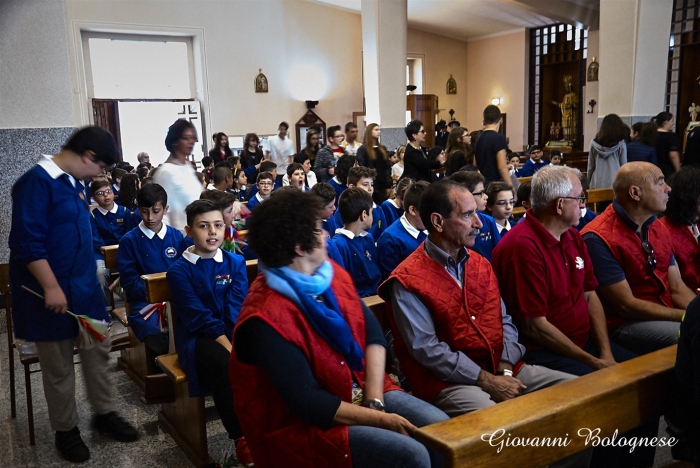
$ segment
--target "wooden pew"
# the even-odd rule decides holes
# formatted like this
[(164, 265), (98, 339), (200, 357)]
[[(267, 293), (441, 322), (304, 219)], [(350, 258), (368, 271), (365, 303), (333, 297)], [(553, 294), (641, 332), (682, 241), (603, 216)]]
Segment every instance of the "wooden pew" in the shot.
[(612, 188), (602, 188), (600, 189), (591, 189), (587, 190), (587, 207), (597, 213), (599, 212), (597, 208), (597, 204), (603, 202), (611, 202), (614, 198), (614, 194)]
[[(119, 367), (139, 386), (142, 391), (145, 390), (145, 376), (150, 374), (151, 368), (147, 354), (145, 345), (138, 340), (132, 331), (128, 326), (128, 309), (125, 307), (112, 310), (112, 316), (126, 327), (128, 331), (128, 336), (130, 344), (129, 348), (121, 350), (121, 353), (117, 360)], [(101, 248), (102, 253), (105, 258), (105, 267), (112, 269), (116, 269), (116, 259), (118, 251), (118, 245), (112, 246), (105, 246)]]
[[(674, 407), (679, 401), (674, 374), (676, 345), (570, 381), (442, 422), (418, 429), (416, 439), (443, 453), (445, 467), (541, 467), (586, 448), (584, 436), (579, 436), (579, 429), (600, 429), (599, 437), (611, 437), (616, 429), (619, 435), (626, 431), (658, 417)], [(506, 446), (498, 453), (498, 446), (491, 446), (508, 438), (569, 438), (569, 446), (534, 447)], [(490, 443), (487, 435), (503, 430), (503, 438)]]
[[(101, 248), (101, 252), (105, 260), (105, 266), (111, 270), (110, 281), (111, 283), (118, 276), (116, 259), (118, 251), (118, 245), (102, 246)], [(127, 313), (125, 308), (115, 308), (114, 299), (114, 294), (110, 293), (110, 304), (112, 307), (111, 315), (123, 325), (127, 327)]]
[[(163, 369), (175, 385), (175, 403), (162, 403), (159, 415), (159, 420), (193, 463), (197, 466), (204, 466), (211, 462), (207, 446), (206, 423), (203, 397), (189, 397), (187, 385), (187, 375), (179, 362), (177, 354), (158, 356), (155, 361)], [(150, 303), (170, 301), (172, 296), (164, 273), (141, 276), (146, 285), (147, 299)], [(362, 299), (377, 317), (384, 329), (388, 329), (388, 323), (385, 316), (383, 300), (377, 296)], [(248, 268), (249, 280), (251, 277), (251, 269)], [(257, 276), (257, 260), (254, 264)]]
[(529, 182), (531, 181), (533, 177), (531, 176), (527, 177), (521, 177), (516, 180), (518, 180), (520, 184), (525, 184), (523, 183)]

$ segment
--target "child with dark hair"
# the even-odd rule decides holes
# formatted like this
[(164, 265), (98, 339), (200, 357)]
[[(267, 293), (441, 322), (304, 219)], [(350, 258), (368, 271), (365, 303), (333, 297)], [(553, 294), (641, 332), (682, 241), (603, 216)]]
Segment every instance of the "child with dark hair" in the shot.
[(263, 171), (258, 176), (256, 185), (259, 189), (255, 195), (250, 198), (247, 205), (248, 209), (252, 211), (257, 205), (268, 199), (273, 190), (275, 182), (275, 177), (273, 173), (268, 171)]
[(404, 202), (403, 204), (404, 194), (409, 186), (415, 182), (409, 178), (404, 178), (399, 180), (393, 192), (392, 196), (380, 205), (386, 221), (387, 228), (400, 218), (404, 213)]
[[(102, 174), (105, 167), (114, 164), (120, 153), (111, 134), (102, 128), (91, 126), (77, 130), (55, 156), (45, 157), (20, 177), (12, 188), (12, 225), (9, 237), (10, 258), (9, 267), (14, 333), (16, 338), (35, 343), (41, 368), (51, 430), (55, 432), (55, 445), (64, 459), (75, 463), (89, 460), (90, 452), (80, 435), (75, 387), (74, 354), (78, 332), (78, 322), (66, 310), (98, 320), (109, 321), (104, 299), (95, 271), (95, 257), (91, 240), (91, 219), (88, 202), (78, 182)], [(92, 425), (99, 432), (122, 442), (138, 440), (139, 433), (115, 412), (116, 407), (109, 375), (112, 367), (109, 361), (111, 341), (107, 338), (91, 347), (79, 349), (83, 375), (88, 389), (87, 395), (95, 415)]]
[(336, 193), (336, 199), (335, 203), (337, 208), (339, 198), (343, 191), (347, 189), (347, 179), (350, 169), (358, 165), (358, 161), (355, 156), (343, 155), (338, 160), (335, 169), (335, 175), (327, 181), (334, 189)]
[(223, 162), (221, 163), (217, 163), (213, 171), (213, 177), (212, 179), (213, 185), (212, 189), (215, 189), (221, 191), (226, 191), (232, 189), (234, 183), (233, 172), (230, 166), (227, 163)]
[(221, 248), (225, 251), (236, 253), (240, 250), (237, 245), (238, 238), (239, 238), (237, 230), (233, 225), (234, 215), (234, 204), (237, 198), (233, 194), (216, 190), (202, 192), (200, 196), (200, 200), (208, 200), (216, 204), (223, 213), (225, 225), (224, 240)]
[(460, 170), (452, 175), (449, 179), (468, 189), (472, 194), (477, 206), (477, 215), (482, 225), (474, 244), (470, 249), (480, 254), (491, 262), (493, 250), (501, 239), (501, 235), (495, 220), (489, 215), (484, 213), (487, 203), (488, 197), (484, 189), (484, 177), (477, 171), (464, 171)]
[(124, 169), (116, 168), (112, 169), (112, 183), (111, 187), (114, 197), (114, 199), (118, 199), (120, 194), (121, 182), (122, 177), (128, 173)]
[(120, 240), (117, 255), (117, 267), (120, 273), (120, 282), (131, 310), (128, 319), (129, 325), (135, 336), (153, 351), (155, 357), (168, 352), (168, 330), (162, 330), (158, 322), (158, 314), (152, 314), (147, 321), (140, 313), (147, 305), (145, 284), (141, 279), (141, 275), (164, 272), (179, 258), (186, 247), (186, 243), (181, 232), (165, 224), (162, 219), (168, 210), (166, 191), (159, 184), (147, 184), (138, 192), (137, 201), (142, 219), (137, 228), (130, 231)]
[[(404, 189), (403, 204), (405, 211), (399, 219), (388, 227), (380, 237), (377, 243), (378, 261), (382, 276), (382, 280), (388, 278), (395, 268), (412, 253), (425, 239), (427, 235), (418, 211), (421, 195), (429, 185), (425, 180), (410, 184)], [(411, 179), (402, 179), (402, 181)]]
[(250, 188), (247, 187), (248, 182), (246, 173), (242, 170), (238, 169), (234, 169), (233, 172), (234, 183), (232, 189), (231, 189), (241, 203), (250, 199)]
[[(374, 181), (376, 174), (376, 170), (363, 166), (357, 166), (350, 169), (347, 180), (348, 188), (355, 187), (361, 188), (372, 196), (374, 192)], [(379, 209), (377, 205), (373, 201), (373, 221), (370, 232), (375, 239), (378, 239), (388, 226), (383, 210)], [(335, 218), (340, 218), (339, 211)], [(340, 225), (339, 221), (337, 224)]]
[(367, 297), (376, 294), (382, 277), (378, 264), (377, 251), (374, 238), (369, 231), (373, 223), (373, 207), (374, 203), (369, 192), (358, 187), (351, 187), (341, 195), (338, 208), (343, 224), (343, 228), (338, 228), (333, 238), (344, 262), (345, 268), (352, 277), (360, 297)]
[(512, 211), (515, 203), (515, 194), (512, 186), (505, 182), (497, 181), (487, 185), (485, 193), (487, 197), (486, 204), (486, 212), (492, 216), (495, 220), (501, 236), (504, 236), (511, 228)]
[[(257, 181), (257, 177), (264, 172), (270, 172), (274, 178), (274, 183), (273, 187), (271, 191), (277, 190), (281, 187), (281, 183), (277, 181), (277, 165), (273, 162), (269, 160), (265, 160), (260, 163), (258, 175), (255, 180)], [(249, 199), (253, 199), (258, 192), (257, 182), (251, 186), (250, 190)], [(250, 177), (247, 172), (245, 176)]]
[(311, 193), (321, 199), (323, 205), (323, 209), (321, 212), (322, 226), (331, 238), (334, 235), (337, 228), (337, 221), (334, 215), (336, 208), (335, 202), (336, 192), (330, 184), (325, 182), (318, 182), (310, 191)]
[(307, 191), (309, 190), (306, 184), (306, 179), (305, 175), (304, 168), (301, 164), (295, 162), (287, 166), (287, 174), (289, 185), (296, 188), (301, 191)]
[(233, 407), (233, 395), (228, 373), (228, 366), (231, 350), (230, 339), (242, 304), (248, 290), (245, 259), (241, 256), (222, 251), (220, 247), (224, 240), (225, 223), (223, 214), (217, 205), (208, 200), (196, 200), (186, 208), (187, 225), (184, 230), (194, 242), (167, 271), (167, 279), (172, 296), (174, 336), (179, 362), (187, 373), (189, 396), (203, 396), (211, 392), (223, 424), (230, 438), (236, 442), (238, 460), (244, 463), (251, 463), (249, 453), (245, 459), (243, 434)]

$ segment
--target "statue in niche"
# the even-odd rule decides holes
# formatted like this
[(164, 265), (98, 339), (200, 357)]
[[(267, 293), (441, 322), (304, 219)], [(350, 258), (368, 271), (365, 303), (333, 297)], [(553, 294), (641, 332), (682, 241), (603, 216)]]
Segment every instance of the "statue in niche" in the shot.
[(569, 142), (575, 142), (577, 130), (577, 121), (576, 110), (578, 103), (578, 98), (572, 87), (572, 75), (567, 75), (563, 78), (566, 92), (562, 102), (552, 101), (552, 103), (560, 108), (562, 117), (561, 128), (563, 131), (563, 140)]
[(594, 56), (591, 63), (588, 68), (587, 73), (587, 81), (590, 82), (594, 81), (598, 81), (599, 64), (596, 62), (596, 58)]
[(265, 75), (262, 73), (262, 69), (260, 67), (259, 72), (260, 73), (256, 76), (255, 81), (255, 92), (259, 92), (266, 93), (268, 92), (268, 81)]
[(696, 105), (695, 103), (691, 103), (691, 105), (688, 110), (690, 114), (691, 118), (691, 122), (695, 122), (697, 121), (697, 117), (700, 112), (700, 106)]

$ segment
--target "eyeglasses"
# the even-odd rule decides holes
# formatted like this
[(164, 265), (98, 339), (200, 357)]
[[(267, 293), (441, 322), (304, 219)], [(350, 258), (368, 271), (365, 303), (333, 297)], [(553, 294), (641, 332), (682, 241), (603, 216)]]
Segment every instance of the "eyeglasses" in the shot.
[(102, 196), (112, 194), (112, 190), (110, 189), (106, 189), (108, 190), (99, 191), (94, 193), (95, 196)]
[(272, 182), (260, 182), (259, 181), (258, 186), (263, 187), (270, 187), (274, 185)]
[(510, 200), (503, 200), (494, 202), (494, 205), (500, 206), (502, 207), (508, 205), (514, 206), (515, 202), (516, 201), (512, 199)]
[(483, 197), (485, 193), (485, 192), (483, 189), (482, 191), (476, 192), (473, 193), (473, 196), (476, 197)]
[(585, 203), (587, 198), (586, 196), (582, 196), (578, 197), (559, 197), (563, 199), (577, 200), (579, 204)]
[(657, 260), (654, 249), (648, 241), (642, 241), (642, 247), (647, 255), (647, 259), (646, 261), (647, 265), (652, 272), (654, 271), (657, 265)]

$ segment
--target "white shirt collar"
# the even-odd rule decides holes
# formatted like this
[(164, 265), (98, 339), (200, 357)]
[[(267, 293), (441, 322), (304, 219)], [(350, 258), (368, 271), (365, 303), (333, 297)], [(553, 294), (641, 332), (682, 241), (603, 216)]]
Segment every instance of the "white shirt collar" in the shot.
[(107, 215), (107, 213), (109, 213), (116, 214), (118, 210), (118, 205), (115, 203), (113, 203), (113, 208), (109, 210), (107, 210), (98, 205), (96, 208), (97, 208), (102, 215)]
[(396, 201), (395, 199), (388, 199), (389, 203), (391, 203), (395, 208), (400, 209), (400, 207)]
[[(337, 228), (335, 232), (336, 234), (340, 234), (344, 235), (350, 239), (354, 239), (355, 238), (355, 234), (351, 231), (343, 228)], [(359, 237), (363, 237), (367, 235), (367, 231), (362, 231), (359, 235)]]
[[(403, 215), (399, 218), (402, 225), (409, 234), (415, 239), (417, 239), (421, 231), (420, 231), (411, 224), (406, 217), (405, 212), (404, 215)], [(427, 230), (424, 230), (423, 232), (427, 237), (428, 233)]]
[[(194, 246), (190, 246), (183, 252), (182, 256), (188, 261), (194, 265), (196, 265), (197, 262), (201, 257), (193, 252), (194, 250)], [(219, 248), (213, 258), (216, 262), (220, 263), (223, 262), (223, 254), (221, 249)]]
[(587, 207), (586, 209), (585, 207), (581, 209), (581, 218), (585, 217), (587, 213)]
[(152, 239), (154, 235), (158, 234), (158, 237), (162, 240), (164, 239), (167, 232), (167, 226), (163, 221), (161, 230), (157, 233), (151, 230), (146, 227), (142, 220), (138, 226), (141, 231), (144, 235), (150, 239)]
[(339, 185), (342, 185), (337, 177), (338, 176), (334, 176), (332, 179), (333, 181)]
[(259, 192), (257, 192), (255, 196), (258, 201), (261, 202), (265, 200), (265, 199), (262, 198)]
[(60, 177), (64, 174), (68, 175), (73, 187), (77, 186), (76, 185), (75, 179), (69, 174), (64, 171), (58, 166), (54, 163), (52, 155), (42, 155), (42, 157), (37, 164), (44, 169), (51, 178), (56, 179)]

